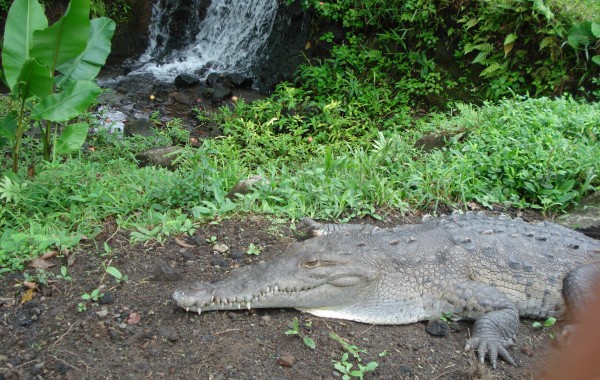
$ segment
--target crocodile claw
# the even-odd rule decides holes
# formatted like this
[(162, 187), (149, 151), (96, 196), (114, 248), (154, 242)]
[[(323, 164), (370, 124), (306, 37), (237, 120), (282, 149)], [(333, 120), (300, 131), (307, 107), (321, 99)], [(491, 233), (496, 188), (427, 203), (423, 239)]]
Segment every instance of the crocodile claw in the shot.
[(487, 355), (491, 364), (494, 369), (496, 369), (497, 359), (499, 356), (513, 366), (518, 366), (509, 353), (507, 349), (514, 347), (514, 341), (511, 339), (491, 339), (474, 337), (467, 340), (464, 350), (467, 351), (472, 349), (476, 350), (480, 362), (483, 364)]

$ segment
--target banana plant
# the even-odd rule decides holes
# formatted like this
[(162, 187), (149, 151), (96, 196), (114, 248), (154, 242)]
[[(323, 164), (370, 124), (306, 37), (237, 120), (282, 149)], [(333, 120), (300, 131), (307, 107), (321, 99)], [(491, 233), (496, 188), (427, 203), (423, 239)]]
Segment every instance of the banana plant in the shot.
[(0, 145), (12, 143), (13, 172), (17, 173), (22, 136), (29, 124), (26, 120), (28, 114), (31, 119), (39, 121), (43, 134), (44, 157), (47, 161), (50, 157), (52, 126), (55, 133), (54, 154), (64, 154), (80, 149), (87, 137), (88, 127), (86, 123), (67, 124), (61, 135), (57, 136), (58, 123), (64, 123), (77, 117), (94, 102), (101, 91), (98, 85), (92, 82), (104, 64), (111, 48), (111, 41), (116, 25), (111, 19), (104, 17), (89, 20), (90, 0), (71, 0), (65, 15), (50, 27), (39, 0), (15, 0), (9, 10), (6, 22), (2, 52), (2, 78), (15, 97), (19, 100), (20, 107), (0, 121)]

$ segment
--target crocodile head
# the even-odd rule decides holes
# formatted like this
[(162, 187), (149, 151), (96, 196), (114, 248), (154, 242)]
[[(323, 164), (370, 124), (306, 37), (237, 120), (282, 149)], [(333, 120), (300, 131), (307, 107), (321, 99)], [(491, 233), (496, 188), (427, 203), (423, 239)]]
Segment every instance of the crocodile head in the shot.
[(196, 283), (174, 291), (173, 298), (179, 306), (188, 311), (230, 310), (248, 308), (294, 308), (323, 316), (356, 319), (343, 316), (362, 302), (368, 302), (369, 293), (373, 292), (381, 273), (368, 263), (368, 255), (356, 253), (356, 244), (341, 244), (340, 239), (323, 236), (292, 244), (287, 253), (272, 261), (232, 271), (230, 277), (215, 283)]

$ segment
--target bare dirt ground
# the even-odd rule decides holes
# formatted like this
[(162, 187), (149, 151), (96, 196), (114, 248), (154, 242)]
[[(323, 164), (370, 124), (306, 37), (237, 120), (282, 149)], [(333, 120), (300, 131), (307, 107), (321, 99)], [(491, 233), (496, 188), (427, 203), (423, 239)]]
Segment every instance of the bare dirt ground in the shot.
[[(224, 277), (234, 267), (257, 264), (261, 260), (268, 260), (281, 252), (296, 238), (289, 222), (250, 216), (243, 216), (201, 226), (195, 238), (170, 239), (163, 244), (130, 244), (127, 235), (115, 231), (111, 223), (107, 221), (105, 232), (94, 241), (87, 241), (76, 250), (74, 262), (69, 268), (70, 281), (49, 277), (48, 285), (42, 285), (29, 301), (21, 303), (26, 291), (22, 285), (23, 273), (10, 274), (0, 280), (0, 379), (336, 379), (343, 377), (334, 368), (334, 363), (340, 362), (345, 351), (342, 345), (330, 337), (331, 332), (367, 352), (360, 354), (363, 365), (374, 360), (378, 365), (376, 370), (365, 375), (365, 379), (524, 379), (535, 378), (536, 369), (553, 347), (551, 334), (559, 331), (560, 325), (549, 328), (533, 328), (531, 320), (522, 320), (517, 346), (511, 351), (519, 366), (514, 368), (501, 360), (496, 370), (478, 363), (473, 352), (462, 352), (472, 323), (460, 322), (457, 330), (444, 337), (433, 337), (426, 332), (426, 322), (402, 326), (378, 326), (316, 317), (290, 309), (267, 309), (226, 312), (187, 313), (170, 300), (174, 289), (192, 281), (213, 281)], [(81, 296), (101, 286), (105, 297), (99, 302), (83, 301)], [(102, 268), (109, 265), (116, 267), (129, 279), (120, 284)], [(212, 236), (231, 249), (227, 254), (215, 253), (212, 245), (205, 241)], [(48, 270), (56, 275), (67, 261), (63, 256), (49, 260), (57, 265)], [(250, 242), (264, 249), (259, 256), (246, 254)], [(301, 335), (286, 335), (296, 317)], [(302, 335), (311, 337), (317, 346), (313, 350), (303, 343)], [(397, 217), (385, 221), (387, 225), (415, 221)], [(172, 273), (163, 271), (165, 264), (179, 272), (175, 280), (170, 280)], [(78, 311), (78, 304), (83, 302), (88, 310)], [(112, 252), (108, 255), (103, 248), (105, 241)], [(348, 361), (358, 368), (351, 354)]]

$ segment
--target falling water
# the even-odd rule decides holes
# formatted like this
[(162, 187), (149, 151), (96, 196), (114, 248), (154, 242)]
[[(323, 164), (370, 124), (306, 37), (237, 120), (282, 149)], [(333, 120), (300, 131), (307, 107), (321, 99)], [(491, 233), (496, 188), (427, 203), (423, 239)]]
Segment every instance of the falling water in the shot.
[[(180, 73), (196, 74), (206, 77), (211, 72), (233, 72), (249, 74), (257, 51), (266, 41), (272, 29), (277, 10), (277, 0), (213, 0), (207, 10), (205, 18), (200, 21), (197, 13), (191, 15), (185, 26), (186, 35), (177, 37), (180, 47), (171, 50), (169, 44), (173, 37), (169, 34), (173, 27), (173, 14), (182, 0), (156, 0), (154, 5), (150, 31), (150, 41), (146, 52), (140, 57), (132, 74), (151, 73), (159, 80), (166, 82), (171, 81)], [(193, 9), (199, 9), (201, 0), (193, 0)]]

